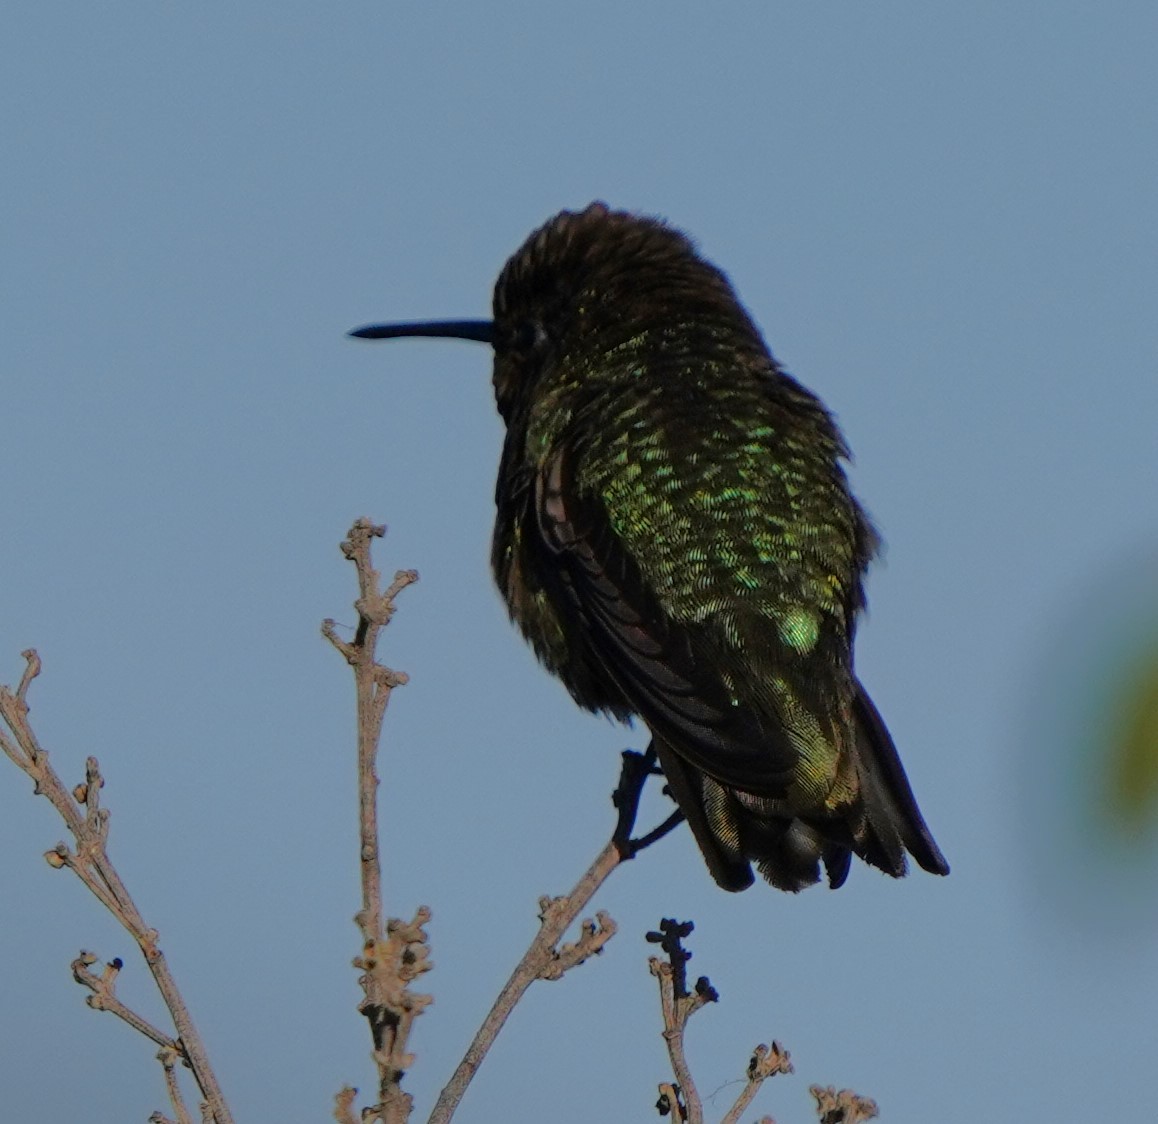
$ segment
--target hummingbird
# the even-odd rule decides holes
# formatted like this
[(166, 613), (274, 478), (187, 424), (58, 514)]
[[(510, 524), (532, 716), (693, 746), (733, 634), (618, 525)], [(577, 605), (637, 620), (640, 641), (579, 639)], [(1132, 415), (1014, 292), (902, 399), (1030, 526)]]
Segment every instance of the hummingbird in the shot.
[(498, 473), (491, 567), (510, 615), (544, 666), (561, 680), (579, 706), (623, 720), (643, 719), (670, 792), (686, 819), (712, 876), (727, 891), (742, 891), (754, 881), (753, 865), (772, 886), (794, 892), (820, 881), (842, 886), (854, 855), (895, 878), (906, 874), (906, 852), (931, 874), (948, 874), (949, 866), (924, 822), (889, 731), (854, 670), (853, 649), (857, 618), (865, 607), (864, 574), (880, 543), (869, 517), (851, 492), (844, 468), (850, 450), (827, 407), (777, 363), (724, 273), (700, 255), (690, 238), (665, 222), (595, 202), (580, 211), (562, 211), (533, 232), (503, 267), (493, 290), (493, 319), (369, 325), (350, 333), (360, 338), (448, 337), (487, 343), (493, 350), (493, 387), (506, 432)]

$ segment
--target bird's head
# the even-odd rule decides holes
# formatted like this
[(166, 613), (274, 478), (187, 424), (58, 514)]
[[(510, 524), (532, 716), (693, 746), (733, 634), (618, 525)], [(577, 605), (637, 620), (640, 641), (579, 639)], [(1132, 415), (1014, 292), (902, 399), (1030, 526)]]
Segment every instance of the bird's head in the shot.
[(519, 402), (529, 398), (547, 370), (564, 358), (578, 369), (599, 370), (598, 360), (615, 351), (646, 340), (650, 349), (690, 349), (689, 333), (707, 331), (716, 339), (741, 335), (760, 348), (759, 337), (723, 273), (699, 256), (689, 238), (657, 219), (611, 209), (596, 201), (581, 211), (562, 211), (530, 235), (503, 267), (493, 291), (493, 319), (380, 324), (363, 327), (349, 333), (360, 338), (445, 337), (490, 343), (494, 350), (494, 388), (500, 413), (508, 420)]

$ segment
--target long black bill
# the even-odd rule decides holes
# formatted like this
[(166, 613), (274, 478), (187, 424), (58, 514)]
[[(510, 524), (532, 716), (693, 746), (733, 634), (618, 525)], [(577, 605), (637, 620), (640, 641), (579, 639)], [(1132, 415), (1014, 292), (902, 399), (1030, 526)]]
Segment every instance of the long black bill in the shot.
[(387, 339), (409, 337), (448, 337), (493, 344), (494, 324), (489, 320), (463, 320), (459, 321), (448, 321), (397, 323), (364, 326), (350, 331), (350, 336), (366, 339)]

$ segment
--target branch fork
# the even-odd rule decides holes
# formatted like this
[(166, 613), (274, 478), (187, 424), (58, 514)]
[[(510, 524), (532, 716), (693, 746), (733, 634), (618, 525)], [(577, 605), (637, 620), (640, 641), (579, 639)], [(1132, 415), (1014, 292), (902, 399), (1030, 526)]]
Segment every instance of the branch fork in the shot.
[[(96, 757), (87, 757), (84, 781), (70, 789), (65, 786), (29, 723), (28, 691), (43, 667), (35, 649), (23, 653), (25, 668), (16, 691), (0, 686), (0, 749), (33, 780), (34, 791), (51, 802), (75, 840), (72, 849), (63, 840), (43, 855), (52, 868), (71, 870), (135, 940), (173, 1020), (176, 1035), (165, 1033), (121, 1002), (115, 993), (115, 983), (124, 963), (118, 958), (109, 961), (99, 974), (91, 970), (99, 958), (84, 950), (72, 964), (73, 978), (91, 992), (86, 1001), (92, 1009), (108, 1011), (161, 1047), (159, 1058), (177, 1057), (191, 1070), (205, 1100), (203, 1118), (216, 1124), (232, 1124), (232, 1117), (199, 1034), (161, 949), (157, 931), (147, 925), (107, 852), (110, 815), (100, 804), (100, 792), (105, 783)], [(179, 1123), (189, 1117), (167, 1068), (166, 1083)]]
[[(688, 1020), (707, 1004), (717, 1002), (720, 996), (706, 976), (699, 977), (689, 991), (687, 984), (687, 964), (693, 955), (682, 943), (694, 930), (694, 923), (665, 918), (661, 920), (658, 931), (647, 933), (648, 942), (660, 945), (665, 957), (649, 957), (649, 969), (659, 982), (665, 1041), (675, 1081), (661, 1083), (656, 1107), (660, 1115), (670, 1115), (677, 1124), (703, 1124), (703, 1107), (685, 1056), (683, 1037)], [(794, 1072), (788, 1052), (774, 1041), (770, 1046), (762, 1044), (755, 1048), (748, 1063), (744, 1088), (720, 1124), (737, 1124), (765, 1080), (777, 1074)]]

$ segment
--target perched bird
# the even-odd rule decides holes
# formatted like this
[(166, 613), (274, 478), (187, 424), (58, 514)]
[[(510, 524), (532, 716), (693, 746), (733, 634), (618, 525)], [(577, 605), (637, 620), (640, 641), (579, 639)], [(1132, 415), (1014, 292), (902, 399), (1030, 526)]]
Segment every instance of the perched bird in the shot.
[(542, 662), (585, 709), (646, 721), (670, 791), (684, 813), (714, 879), (726, 890), (742, 890), (753, 882), (752, 862), (772, 885), (793, 892), (819, 881), (822, 862), (832, 888), (845, 882), (853, 853), (896, 878), (906, 873), (906, 850), (928, 872), (947, 875), (949, 868), (921, 816), (889, 732), (852, 667), (855, 626), (865, 602), (862, 579), (879, 541), (866, 514), (851, 494), (842, 464), (849, 452), (833, 419), (820, 401), (779, 367), (723, 272), (702, 258), (685, 235), (656, 219), (614, 210), (597, 201), (580, 212), (561, 212), (532, 234), (506, 264), (494, 288), (493, 320), (374, 325), (351, 333), (367, 339), (442, 335), (492, 344), (494, 394), (507, 431), (498, 474), (492, 560), (496, 580), (512, 617)]

